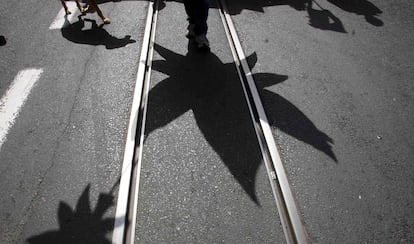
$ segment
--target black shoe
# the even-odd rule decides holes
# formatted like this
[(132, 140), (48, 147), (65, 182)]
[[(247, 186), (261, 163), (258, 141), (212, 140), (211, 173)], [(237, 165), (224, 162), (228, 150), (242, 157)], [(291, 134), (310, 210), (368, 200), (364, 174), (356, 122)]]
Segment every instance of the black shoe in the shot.
[(208, 52), (210, 51), (210, 47), (208, 39), (207, 39), (205, 34), (203, 34), (195, 37), (195, 42), (198, 50), (202, 51), (203, 52)]

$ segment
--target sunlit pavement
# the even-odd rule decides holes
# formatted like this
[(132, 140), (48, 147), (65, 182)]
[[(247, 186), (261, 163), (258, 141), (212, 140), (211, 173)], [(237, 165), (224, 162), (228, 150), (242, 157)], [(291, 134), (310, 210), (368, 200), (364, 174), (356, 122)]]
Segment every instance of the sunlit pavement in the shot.
[[(311, 243), (410, 243), (414, 242), (413, 191), (414, 187), (413, 94), (413, 4), (409, 1), (312, 1), (227, 1), (246, 55), (252, 57), (250, 65)], [(36, 2), (3, 2), (1, 8), (0, 45), (0, 90), (2, 105), (0, 109), (1, 131), (4, 135), (0, 140), (0, 243), (82, 243), (110, 243), (131, 102), (145, 23), (147, 1), (100, 1), (101, 10), (111, 18), (112, 24), (103, 26), (96, 13), (89, 13), (79, 20), (77, 11), (68, 18), (59, 17), (60, 2)], [(235, 242), (244, 243), (283, 242), (284, 237), (251, 126), (230, 52), (216, 5), (211, 4), (208, 35), (212, 53), (204, 58), (193, 52), (184, 36), (186, 24), (182, 1), (168, 1), (161, 5), (149, 99), (148, 122), (145, 145), (136, 239), (140, 242)], [(4, 116), (14, 82), (28, 82), (37, 79), (19, 102), (18, 110)], [(27, 70), (42, 71), (25, 79), (18, 75)]]

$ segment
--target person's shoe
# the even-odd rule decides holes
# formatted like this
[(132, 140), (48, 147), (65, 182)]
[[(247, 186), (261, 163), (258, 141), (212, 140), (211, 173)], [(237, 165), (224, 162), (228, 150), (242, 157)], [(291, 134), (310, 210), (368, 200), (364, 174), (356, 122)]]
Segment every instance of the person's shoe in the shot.
[(195, 37), (196, 36), (195, 33), (195, 24), (189, 24), (187, 28), (187, 30), (186, 37), (190, 39)]
[(197, 46), (197, 48), (201, 51), (205, 52), (209, 52), (210, 50), (209, 43), (208, 39), (207, 39), (205, 34), (203, 34), (195, 37), (195, 42)]

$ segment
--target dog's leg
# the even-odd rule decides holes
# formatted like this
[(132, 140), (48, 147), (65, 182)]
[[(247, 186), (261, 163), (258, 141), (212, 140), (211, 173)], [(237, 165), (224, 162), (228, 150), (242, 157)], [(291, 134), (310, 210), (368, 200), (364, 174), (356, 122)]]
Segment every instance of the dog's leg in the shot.
[(66, 15), (72, 14), (71, 13), (68, 8), (65, 2), (65, 0), (60, 0), (65, 10)]
[(88, 2), (89, 6), (93, 7), (95, 9), (97, 13), (104, 23), (104, 24), (108, 24), (110, 23), (110, 19), (108, 17), (104, 16), (104, 15), (94, 0), (88, 0)]

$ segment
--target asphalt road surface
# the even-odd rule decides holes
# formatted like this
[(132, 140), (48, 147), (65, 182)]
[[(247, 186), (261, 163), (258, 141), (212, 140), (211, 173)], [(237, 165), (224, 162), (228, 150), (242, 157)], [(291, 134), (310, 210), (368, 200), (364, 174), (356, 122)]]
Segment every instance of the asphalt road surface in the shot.
[[(396, 1), (374, 0), (347, 1), (335, 0), (303, 1), (256, 0), (226, 0), (247, 57), (255, 57), (249, 62), (310, 240), (314, 243), (414, 243), (414, 237), (414, 66), (414, 2), (407, 0)], [(136, 0), (99, 1), (101, 9), (112, 21), (111, 25), (99, 26), (102, 22), (94, 12), (80, 18), (77, 11), (66, 19), (58, 15), (63, 8), (58, 1), (34, 1), (3, 1), (0, 9), (0, 55), (0, 243), (111, 243), (119, 181), (148, 3)], [(209, 20), (210, 54), (202, 56), (195, 51), (184, 36), (186, 27), (184, 7), (181, 0), (163, 2), (160, 8), (150, 92), (136, 235), (136, 241), (144, 243), (281, 243), (285, 239), (241, 89), (216, 4), (212, 2)]]

